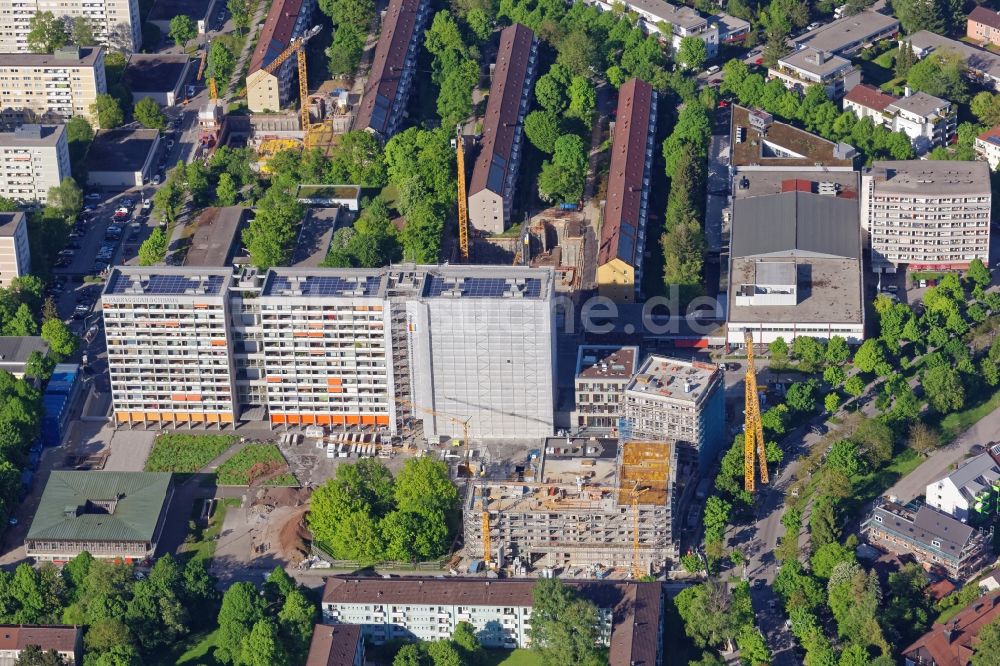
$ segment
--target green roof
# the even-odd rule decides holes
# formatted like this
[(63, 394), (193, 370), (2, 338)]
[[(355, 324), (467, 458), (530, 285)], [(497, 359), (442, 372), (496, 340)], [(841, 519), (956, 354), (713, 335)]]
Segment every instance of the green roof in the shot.
[(360, 195), (360, 186), (356, 185), (323, 185), (301, 184), (297, 187), (296, 198), (348, 199), (358, 198)]
[(171, 473), (82, 471), (53, 471), (50, 475), (28, 534), (27, 540), (152, 541), (163, 505), (166, 501), (171, 481)]

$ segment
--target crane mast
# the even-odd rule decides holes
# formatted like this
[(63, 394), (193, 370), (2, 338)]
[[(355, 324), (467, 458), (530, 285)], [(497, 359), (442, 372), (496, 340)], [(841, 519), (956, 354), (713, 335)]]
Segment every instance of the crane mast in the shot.
[(456, 130), (456, 149), (457, 171), (458, 205), (459, 245), (460, 258), (463, 263), (468, 263), (470, 254), (469, 249), (469, 239), (468, 218), (464, 155), (464, 141), (460, 123)]
[(745, 490), (752, 493), (755, 489), (756, 482), (755, 475), (755, 457), (759, 458), (760, 472), (760, 481), (763, 485), (768, 483), (768, 473), (766, 463), (762, 425), (753, 354), (753, 339), (751, 331), (745, 331), (745, 344), (747, 352), (747, 367), (745, 379), (745, 414), (744, 437), (744, 482)]

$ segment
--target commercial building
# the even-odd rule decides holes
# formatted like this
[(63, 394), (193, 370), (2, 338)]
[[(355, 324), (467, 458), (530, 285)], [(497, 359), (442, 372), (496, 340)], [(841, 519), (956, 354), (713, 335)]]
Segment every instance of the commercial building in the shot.
[(776, 66), (768, 69), (768, 79), (780, 80), (789, 89), (803, 94), (811, 85), (820, 85), (824, 87), (829, 98), (838, 99), (855, 86), (861, 83), (861, 72), (847, 59), (829, 52), (812, 48), (803, 48), (778, 59)]
[(872, 270), (894, 273), (901, 264), (913, 270), (965, 269), (974, 257), (989, 262), (991, 194), (989, 168), (985, 162), (913, 160), (878, 162), (862, 172), (861, 221), (870, 238)]
[[(499, 568), (509, 568), (516, 574), (546, 567), (585, 569), (596, 575), (611, 569), (652, 575), (665, 570), (678, 555), (673, 523), (674, 489), (678, 472), (678, 447), (671, 441), (640, 442), (580, 436), (548, 438), (543, 450), (510, 473), (479, 477), (464, 501), (464, 542), (466, 554), (474, 558), (488, 557)], [(484, 537), (489, 534), (490, 552), (486, 553)]]
[[(639, 17), (639, 24), (647, 33), (660, 35), (662, 39), (670, 41), (672, 49), (676, 52), (683, 38), (688, 37), (696, 37), (704, 41), (709, 59), (717, 55), (720, 39), (718, 21), (713, 17), (707, 17), (691, 7), (683, 5), (674, 5), (661, 0), (626, 0), (623, 4), (605, 0), (592, 0), (590, 2), (604, 11), (613, 10), (616, 4), (623, 5), (626, 10), (636, 13)], [(668, 37), (662, 34), (666, 26), (671, 33)]]
[(596, 279), (599, 294), (617, 302), (630, 303), (636, 302), (642, 279), (648, 208), (648, 194), (653, 176), (652, 170), (655, 135), (657, 96), (649, 84), (638, 79), (631, 79), (620, 88), (613, 140), (606, 200), (598, 250)]
[(40, 561), (66, 562), (85, 550), (96, 558), (140, 561), (154, 556), (174, 492), (172, 475), (168, 473), (89, 471), (52, 471), (49, 477), (25, 540), (26, 555)]
[(975, 47), (964, 42), (948, 38), (926, 30), (922, 30), (906, 37), (901, 43), (908, 44), (918, 58), (923, 58), (934, 52), (947, 53), (955, 53), (964, 61), (967, 68), (965, 75), (979, 83), (995, 90), (1000, 90), (1000, 55), (985, 49)]
[(773, 116), (765, 111), (733, 105), (731, 113), (731, 148), (730, 163), (735, 171), (749, 171), (772, 170), (776, 167), (815, 170), (820, 166), (825, 171), (853, 171), (853, 161), (858, 151), (848, 144), (832, 142), (788, 124), (773, 120)]
[(29, 243), (26, 217), (23, 212), (5, 212), (0, 214), (0, 287), (9, 287), (13, 279), (29, 274), (31, 268)]
[(621, 413), (621, 404), (625, 389), (639, 363), (639, 348), (635, 346), (591, 345), (581, 345), (578, 349), (574, 386), (575, 390), (575, 408), (571, 416), (571, 428), (582, 430), (616, 430)]
[[(149, 98), (162, 106), (172, 106), (184, 99), (184, 87), (191, 75), (192, 63), (190, 57), (184, 54), (143, 54), (135, 53), (130, 56), (123, 74), (123, 82), (132, 94), (133, 104), (144, 98)], [(223, 86), (228, 82), (221, 82)]]
[(430, 12), (430, 3), (426, 0), (390, 0), (383, 19), (381, 31), (370, 70), (352, 127), (355, 130), (364, 129), (372, 132), (385, 142), (396, 133), (406, 113), (406, 107), (425, 24)]
[(489, 439), (532, 438), (553, 434), (554, 367), (553, 276), (549, 269), (473, 267), (431, 267), (410, 265), (381, 269), (273, 269), (264, 274), (226, 268), (117, 267), (112, 271), (102, 296), (115, 417), (118, 424), (230, 424), (236, 420), (267, 420), (273, 425), (318, 425), (370, 429), (395, 434), (401, 426), (420, 419), (427, 439), (461, 436), (466, 422), (473, 436)]
[(0, 625), (0, 666), (16, 666), (22, 652), (33, 645), (40, 648), (43, 653), (56, 652), (62, 660), (60, 663), (66, 666), (83, 666), (83, 627), (75, 625), (45, 625), (11, 624), (9, 625)]
[(248, 108), (255, 113), (278, 111), (291, 100), (292, 83), (296, 75), (296, 57), (290, 57), (272, 73), (264, 71), (294, 40), (309, 29), (312, 12), (315, 6), (315, 0), (275, 0), (271, 5), (250, 60), (246, 82)]
[[(472, 623), (483, 646), (511, 648), (527, 646), (535, 580), (517, 579), (488, 580), (464, 578), (444, 580), (429, 578), (363, 578), (328, 577), (321, 604), (324, 622), (335, 625), (359, 624), (366, 639), (378, 645), (395, 638), (432, 641), (450, 637), (459, 621)], [(593, 581), (580, 582), (570, 581), (568, 585), (598, 607), (598, 638), (608, 649), (608, 663), (659, 666), (663, 663), (664, 595), (661, 583)]]
[(792, 41), (797, 49), (808, 48), (845, 57), (853, 56), (864, 47), (896, 36), (900, 28), (900, 22), (893, 17), (879, 12), (866, 10), (854, 15), (835, 20), (808, 32)]
[(159, 130), (153, 129), (115, 129), (98, 131), (91, 145), (86, 156), (87, 181), (91, 186), (128, 189), (141, 186), (149, 181), (155, 167), (155, 160), (161, 139)]
[(968, 16), (966, 36), (970, 39), (978, 41), (986, 45), (1000, 45), (1000, 13), (983, 6), (976, 6)]
[(71, 176), (71, 169), (65, 125), (47, 125), (27, 124), (17, 127), (13, 131), (0, 133), (0, 195), (19, 203), (44, 205), (47, 201), (50, 188), (57, 186), (67, 177)]
[(883, 498), (875, 500), (872, 512), (862, 525), (862, 529), (870, 543), (881, 547), (896, 555), (909, 554), (928, 568), (938, 568), (954, 581), (964, 581), (989, 562), (990, 554), (989, 542), (984, 534), (946, 514), (926, 505), (914, 510)]
[(944, 623), (935, 622), (927, 632), (900, 652), (905, 666), (968, 666), (971, 657), (979, 645), (978, 636), (981, 630), (988, 625), (995, 624), (1000, 615), (1000, 591), (994, 591), (972, 601), (956, 615)]
[(468, 223), (478, 231), (489, 234), (500, 234), (511, 225), (513, 197), (520, 164), (524, 117), (529, 109), (537, 59), (537, 41), (531, 29), (519, 24), (514, 24), (502, 30), (484, 119), (480, 152), (475, 161), (468, 192)]
[(0, 51), (7, 53), (27, 53), (31, 19), (38, 12), (51, 11), (57, 18), (64, 19), (86, 18), (99, 42), (105, 46), (128, 53), (138, 51), (142, 45), (142, 37), (139, 7), (137, 0), (91, 0), (87, 2), (79, 2), (75, 0), (20, 0), (5, 5), (6, 9), (0, 15)]
[(991, 454), (987, 452), (973, 458), (945, 477), (926, 485), (926, 501), (928, 505), (961, 521), (977, 524), (988, 518), (997, 514), (1000, 509), (1000, 466)]
[(0, 336), (0, 370), (11, 373), (18, 378), (23, 378), (28, 358), (34, 351), (44, 356), (48, 351), (48, 344), (41, 336)]
[(74, 116), (83, 116), (95, 127), (100, 126), (90, 107), (99, 95), (107, 92), (103, 50), (99, 47), (64, 47), (51, 54), (7, 53), (0, 54), (0, 121), (9, 129), (27, 123), (64, 123)]
[(241, 246), (241, 237), (247, 215), (248, 209), (241, 206), (231, 206), (227, 207), (208, 207), (196, 218), (190, 244), (184, 259), (184, 265), (191, 267), (214, 267), (231, 265)]
[(707, 471), (725, 444), (724, 373), (714, 364), (650, 355), (644, 361), (625, 389), (618, 435), (624, 440), (661, 441), (665, 439), (678, 442), (680, 449), (679, 460), (683, 463), (695, 462), (701, 472)]
[(859, 119), (871, 118), (876, 125), (885, 127), (891, 131), (903, 132), (909, 137), (917, 153), (922, 154), (938, 146), (948, 145), (957, 132), (957, 110), (949, 101), (920, 92), (912, 93), (908, 87), (905, 96), (901, 98), (889, 95), (870, 85), (862, 84), (851, 89), (843, 99), (843, 109), (855, 114)]
[(304, 666), (365, 666), (365, 646), (360, 625), (340, 624), (334, 626), (318, 624), (314, 626), (309, 652)]
[(984, 132), (977, 137), (975, 141), (974, 146), (977, 157), (988, 162), (991, 170), (995, 170), (1000, 163), (1000, 124)]
[(730, 247), (727, 328), (727, 344), (742, 347), (748, 331), (756, 344), (767, 344), (780, 337), (789, 342), (799, 335), (824, 339), (839, 335), (851, 343), (861, 343), (864, 333), (864, 317), (861, 234), (858, 204), (858, 179), (854, 171), (803, 171), (743, 171), (736, 173)]

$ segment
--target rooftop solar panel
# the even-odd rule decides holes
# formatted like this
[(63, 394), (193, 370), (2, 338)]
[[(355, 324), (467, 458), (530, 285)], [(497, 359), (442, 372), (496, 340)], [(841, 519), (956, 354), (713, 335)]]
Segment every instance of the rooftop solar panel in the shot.
[(503, 180), (504, 182), (506, 160), (498, 154), (494, 154), (493, 158), (490, 165), (487, 177), (486, 186), (489, 190), (499, 193), (503, 193)]
[[(518, 285), (512, 283), (510, 278), (484, 278), (464, 277), (459, 281), (439, 276), (431, 276), (428, 282), (426, 296), (431, 297), (441, 296), (445, 292), (459, 289), (463, 298), (502, 298), (504, 294), (519, 289)], [(538, 298), (541, 294), (541, 280), (537, 278), (519, 279), (523, 284), (523, 296), (529, 298)]]
[(210, 275), (206, 276), (177, 274), (129, 274), (116, 271), (113, 275), (106, 289), (106, 294), (125, 294), (134, 289), (138, 293), (149, 295), (180, 295), (193, 293), (210, 294), (215, 295), (221, 292), (226, 282), (226, 277), (221, 275)]
[(986, 139), (988, 142), (996, 145), (1000, 145), (1000, 136), (993, 135), (989, 135)]
[(358, 280), (343, 276), (315, 275), (303, 276), (301, 280), (295, 279), (294, 276), (276, 275), (265, 290), (264, 295), (290, 295), (313, 296), (337, 296), (349, 294), (361, 290), (361, 295), (370, 296), (378, 293), (381, 283), (381, 276), (361, 276)]
[(618, 248), (618, 257), (630, 264), (632, 264), (635, 258), (635, 242), (634, 238), (626, 234), (621, 234), (619, 239)]

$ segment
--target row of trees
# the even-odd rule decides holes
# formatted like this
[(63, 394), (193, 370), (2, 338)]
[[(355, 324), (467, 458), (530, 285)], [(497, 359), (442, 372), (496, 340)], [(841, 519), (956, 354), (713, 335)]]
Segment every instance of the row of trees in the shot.
[(321, 0), (319, 6), (322, 12), (330, 17), (335, 27), (334, 38), (326, 53), (328, 60), (328, 70), (333, 77), (352, 76), (359, 65), (369, 30), (375, 17), (375, 5), (373, 0)]

